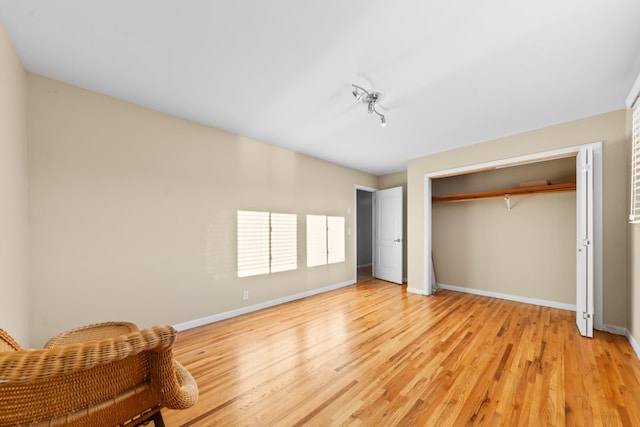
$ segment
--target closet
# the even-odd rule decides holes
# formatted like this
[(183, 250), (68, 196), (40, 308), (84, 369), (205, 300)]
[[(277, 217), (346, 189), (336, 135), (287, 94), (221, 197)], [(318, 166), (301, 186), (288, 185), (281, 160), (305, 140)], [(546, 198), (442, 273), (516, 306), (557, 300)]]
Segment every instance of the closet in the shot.
[(576, 309), (576, 159), (575, 154), (568, 157), (531, 163), (495, 168), (452, 176), (431, 179), (432, 199), (432, 253), (438, 284), (455, 290), (476, 291), (544, 302), (563, 308)]

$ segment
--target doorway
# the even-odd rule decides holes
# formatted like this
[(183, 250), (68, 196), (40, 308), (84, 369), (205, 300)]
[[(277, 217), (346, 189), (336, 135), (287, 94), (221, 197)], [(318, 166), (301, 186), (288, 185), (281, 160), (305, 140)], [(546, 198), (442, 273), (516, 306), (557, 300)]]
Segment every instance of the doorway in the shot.
[(356, 278), (357, 282), (364, 281), (373, 278), (373, 268), (374, 216), (374, 197), (376, 189), (366, 189), (361, 187), (356, 189)]
[(356, 186), (356, 208), (356, 278), (359, 282), (373, 277), (394, 283), (403, 284), (403, 238), (404, 234), (403, 205), (403, 187), (395, 187), (382, 190)]

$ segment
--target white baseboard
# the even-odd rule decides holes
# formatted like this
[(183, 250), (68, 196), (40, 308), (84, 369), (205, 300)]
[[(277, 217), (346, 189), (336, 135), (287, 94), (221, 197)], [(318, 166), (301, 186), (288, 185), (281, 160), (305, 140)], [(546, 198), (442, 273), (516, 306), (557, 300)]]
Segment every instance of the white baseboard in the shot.
[(449, 285), (438, 283), (438, 288), (448, 290), (496, 298), (513, 301), (549, 307), (573, 311), (576, 312), (576, 305), (568, 304), (559, 302), (537, 299), (513, 295), (481, 290), (462, 287)]
[(190, 321), (172, 325), (177, 331), (181, 331), (227, 319), (252, 312), (300, 299), (334, 290), (351, 285), (356, 283), (355, 279), (322, 288), (315, 289), (305, 292), (280, 298), (273, 300), (233, 310), (208, 316)]
[(601, 329), (599, 328), (594, 328), (602, 331), (617, 335), (628, 336), (629, 332), (627, 328), (614, 325), (603, 324)]
[(614, 325), (609, 325), (605, 324), (603, 327), (603, 331), (618, 335), (621, 335), (626, 337), (637, 357), (640, 361), (640, 346), (633, 336), (627, 328)]
[(635, 352), (639, 360), (640, 358), (640, 346), (633, 336), (634, 335), (631, 335), (630, 331), (626, 330), (626, 336), (630, 344)]
[(417, 288), (407, 287), (406, 291), (410, 293), (418, 294), (423, 295), (425, 294), (424, 290), (419, 288)]
[(370, 267), (372, 267), (372, 263), (368, 263), (368, 264), (357, 265), (357, 268)]

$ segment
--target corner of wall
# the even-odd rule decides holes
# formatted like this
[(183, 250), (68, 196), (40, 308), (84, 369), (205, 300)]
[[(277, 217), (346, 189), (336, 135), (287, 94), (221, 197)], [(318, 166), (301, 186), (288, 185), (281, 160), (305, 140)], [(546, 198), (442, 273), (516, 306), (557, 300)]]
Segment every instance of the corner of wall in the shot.
[(4, 329), (24, 347), (29, 346), (29, 294), (28, 271), (28, 223), (27, 150), (27, 85), (26, 72), (4, 28), (0, 22), (0, 91), (3, 95), (0, 99), (0, 172), (0, 257), (0, 264), (4, 266), (0, 271), (0, 291), (6, 303), (0, 311), (0, 327)]

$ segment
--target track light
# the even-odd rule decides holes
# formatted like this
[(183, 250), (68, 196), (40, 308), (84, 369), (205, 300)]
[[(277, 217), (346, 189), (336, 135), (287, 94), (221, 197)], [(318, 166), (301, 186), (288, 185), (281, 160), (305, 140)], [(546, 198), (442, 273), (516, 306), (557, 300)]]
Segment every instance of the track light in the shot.
[(353, 88), (352, 94), (356, 99), (357, 101), (368, 104), (368, 114), (376, 113), (380, 117), (381, 121), (381, 126), (384, 127), (386, 126), (386, 121), (385, 116), (376, 110), (376, 104), (379, 98), (380, 92), (368, 91), (359, 86), (352, 84)]

